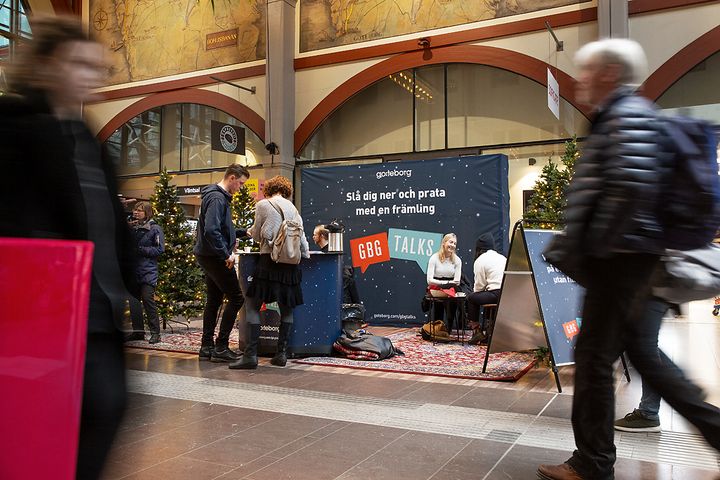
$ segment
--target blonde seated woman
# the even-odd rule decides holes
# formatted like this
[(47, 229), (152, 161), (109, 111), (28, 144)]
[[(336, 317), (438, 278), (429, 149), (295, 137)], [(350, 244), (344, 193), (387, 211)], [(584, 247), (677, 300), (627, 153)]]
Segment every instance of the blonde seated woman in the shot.
[[(462, 262), (459, 256), (456, 255), (457, 243), (457, 236), (453, 233), (448, 233), (443, 237), (440, 248), (437, 252), (430, 257), (427, 270), (427, 281), (429, 290), (437, 287), (447, 288), (459, 286), (462, 272)], [(454, 306), (447, 303), (445, 310), (446, 317), (445, 322), (450, 329), (450, 321), (454, 315)], [(444, 312), (440, 309), (435, 309), (435, 318), (432, 320), (442, 319)]]

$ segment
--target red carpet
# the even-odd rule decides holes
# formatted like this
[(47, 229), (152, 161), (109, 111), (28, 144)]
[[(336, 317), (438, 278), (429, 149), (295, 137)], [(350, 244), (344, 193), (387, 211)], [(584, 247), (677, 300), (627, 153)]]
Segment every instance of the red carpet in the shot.
[(406, 354), (379, 361), (362, 361), (336, 357), (314, 357), (292, 360), (297, 363), (392, 372), (484, 380), (503, 381), (516, 381), (535, 364), (535, 353), (531, 351), (527, 352), (506, 352), (491, 354), (486, 373), (481, 373), (486, 347), (455, 343), (434, 343), (423, 340), (415, 331), (406, 331), (387, 336), (392, 340), (394, 346)]
[[(368, 361), (352, 360), (336, 357), (313, 357), (291, 360), (296, 363), (414, 374), (497, 381), (516, 381), (535, 364), (535, 352), (505, 352), (491, 354), (486, 373), (482, 374), (482, 366), (486, 346), (463, 345), (457, 342), (435, 344), (421, 339), (414, 329), (387, 335), (396, 347), (404, 352), (406, 356), (399, 356), (379, 361)], [(187, 353), (196, 353), (199, 349), (202, 331), (198, 328), (175, 328), (176, 333), (161, 333), (161, 343), (149, 345), (146, 340), (127, 342), (128, 347)], [(230, 340), (230, 348), (237, 350), (237, 329), (233, 329)]]

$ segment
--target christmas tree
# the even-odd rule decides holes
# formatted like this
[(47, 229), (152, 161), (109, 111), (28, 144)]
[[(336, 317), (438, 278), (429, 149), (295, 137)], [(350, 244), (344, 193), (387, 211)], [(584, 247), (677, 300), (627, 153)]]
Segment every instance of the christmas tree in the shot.
[(524, 216), (524, 224), (526, 228), (561, 229), (564, 223), (564, 212), (566, 204), (566, 191), (573, 174), (575, 163), (580, 154), (577, 145), (577, 140), (574, 136), (573, 139), (565, 143), (565, 151), (560, 160), (562, 166), (556, 163), (550, 158), (548, 164), (544, 167), (534, 186), (534, 193), (529, 202), (528, 209)]
[(165, 241), (165, 250), (159, 259), (159, 279), (156, 291), (157, 303), (159, 316), (166, 321), (181, 317), (188, 321), (190, 317), (196, 316), (203, 310), (205, 290), (202, 272), (196, 263), (193, 252), (194, 240), (191, 228), (186, 219), (185, 213), (180, 204), (176, 187), (170, 184), (171, 177), (164, 168), (150, 199), (155, 213), (154, 219), (163, 230)]
[[(236, 228), (241, 228), (246, 229), (253, 225), (254, 220), (255, 206), (256, 201), (250, 193), (246, 186), (242, 186), (238, 192), (233, 195), (231, 206), (232, 217)], [(245, 246), (250, 246), (252, 251), (259, 251), (259, 246), (254, 246), (252, 239), (240, 239), (238, 244), (241, 251)]]

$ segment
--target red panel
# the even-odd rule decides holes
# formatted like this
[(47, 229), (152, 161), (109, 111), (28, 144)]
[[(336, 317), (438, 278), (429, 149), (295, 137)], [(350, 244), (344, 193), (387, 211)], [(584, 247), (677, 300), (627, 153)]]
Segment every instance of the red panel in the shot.
[(88, 304), (93, 245), (89, 242), (30, 239), (0, 238), (0, 411), (3, 417), (0, 440), (0, 478), (6, 480), (42, 478), (64, 480), (74, 479), (76, 463), (87, 325)]

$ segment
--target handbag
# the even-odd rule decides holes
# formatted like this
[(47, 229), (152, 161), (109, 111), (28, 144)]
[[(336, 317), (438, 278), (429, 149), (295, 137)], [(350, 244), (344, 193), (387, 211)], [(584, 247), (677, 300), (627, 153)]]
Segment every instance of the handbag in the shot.
[(712, 243), (707, 246), (699, 249), (683, 251), (677, 250), (667, 250), (660, 263), (652, 279), (653, 295), (672, 303), (685, 303), (691, 301), (707, 299), (720, 294), (720, 246)]

